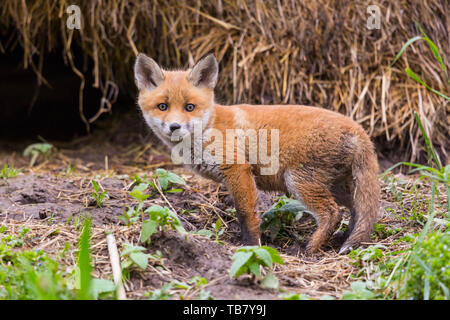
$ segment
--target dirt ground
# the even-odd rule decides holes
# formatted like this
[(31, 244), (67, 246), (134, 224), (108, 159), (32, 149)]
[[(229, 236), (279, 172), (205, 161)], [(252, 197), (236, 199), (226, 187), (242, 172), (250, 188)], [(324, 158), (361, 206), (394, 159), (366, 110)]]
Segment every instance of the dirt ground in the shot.
[[(296, 238), (271, 240), (267, 235), (263, 235), (263, 244), (275, 247), (282, 255), (285, 264), (274, 269), (280, 283), (280, 290), (264, 289), (249, 278), (230, 279), (228, 274), (232, 261), (231, 257), (239, 245), (238, 239), (239, 227), (229, 197), (223, 187), (211, 181), (203, 179), (185, 169), (171, 165), (167, 151), (158, 143), (141, 134), (133, 135), (119, 129), (106, 135), (102, 133), (76, 140), (70, 144), (55, 143), (56, 150), (46, 159), (40, 158), (33, 168), (28, 167), (29, 159), (21, 155), (28, 142), (0, 141), (0, 164), (7, 163), (22, 170), (18, 176), (0, 182), (0, 224), (7, 225), (10, 232), (16, 232), (21, 225), (26, 225), (31, 231), (25, 247), (42, 249), (51, 255), (55, 255), (62, 250), (68, 241), (74, 250), (80, 233), (79, 218), (87, 213), (93, 217), (94, 225), (92, 245), (96, 277), (110, 279), (112, 274), (105, 235), (107, 231), (113, 231), (120, 251), (124, 242), (139, 245), (140, 223), (127, 227), (116, 218), (128, 207), (138, 205), (130, 195), (135, 175), (150, 175), (158, 168), (165, 168), (183, 177), (187, 184), (180, 193), (159, 193), (155, 191), (145, 202), (145, 207), (156, 204), (173, 208), (177, 212), (187, 232), (210, 228), (217, 219), (221, 219), (226, 230), (220, 238), (222, 244), (198, 235), (189, 234), (185, 236), (172, 231), (165, 231), (152, 237), (151, 244), (147, 246), (148, 253), (162, 252), (163, 263), (150, 264), (146, 271), (134, 271), (125, 283), (128, 299), (144, 299), (144, 293), (158, 288), (174, 279), (186, 282), (194, 276), (206, 277), (208, 282), (205, 288), (216, 299), (277, 299), (282, 292), (303, 293), (317, 299), (324, 295), (340, 298), (350, 285), (350, 276), (357, 272), (348, 256), (338, 255), (339, 239), (335, 236), (324, 250), (312, 256), (305, 254), (303, 249), (315, 227), (313, 218), (306, 214), (293, 226), (302, 237)], [(399, 247), (395, 240), (419, 227), (409, 221), (398, 218), (402, 211), (398, 202), (394, 201), (388, 186), (383, 180), (382, 208), (393, 208), (385, 211), (379, 223), (390, 229), (399, 228), (400, 232), (385, 236), (375, 235), (373, 243), (381, 243), (393, 250)], [(91, 179), (96, 179), (109, 196), (103, 207), (96, 207), (91, 196), (92, 190)], [(257, 211), (263, 213), (277, 200), (280, 194), (261, 193)], [(71, 257), (64, 259), (68, 269), (73, 268), (76, 256), (72, 253)], [(182, 293), (185, 299), (196, 298), (198, 293), (194, 291)], [(412, 184), (410, 177), (397, 176), (405, 181), (404, 188)], [(407, 206), (409, 201), (406, 197), (400, 206)], [(348, 219), (348, 214), (344, 212), (344, 219)], [(423, 188), (430, 188), (424, 183)]]

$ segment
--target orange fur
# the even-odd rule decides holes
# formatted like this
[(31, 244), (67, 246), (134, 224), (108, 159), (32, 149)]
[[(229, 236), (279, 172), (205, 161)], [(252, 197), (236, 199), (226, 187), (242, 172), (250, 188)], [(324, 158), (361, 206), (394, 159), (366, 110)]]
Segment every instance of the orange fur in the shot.
[[(203, 149), (218, 143), (236, 159), (238, 151), (245, 152), (245, 162), (240, 164), (235, 163), (227, 164), (225, 159), (226, 151), (216, 166), (209, 167), (205, 166), (198, 170), (206, 176), (220, 182), (224, 182), (233, 197), (242, 229), (242, 240), (248, 244), (260, 244), (259, 218), (255, 210), (257, 198), (257, 189), (282, 191), (295, 197), (302, 202), (314, 213), (318, 226), (307, 247), (310, 252), (318, 250), (334, 232), (341, 219), (339, 205), (347, 206), (353, 214), (346, 234), (347, 238), (340, 252), (345, 252), (364, 241), (368, 241), (378, 216), (380, 191), (377, 179), (378, 165), (373, 145), (361, 126), (341, 114), (319, 108), (295, 105), (242, 105), (225, 106), (214, 103), (213, 86), (209, 83), (215, 84), (213, 60), (207, 57), (197, 69), (182, 71), (162, 71), (165, 78), (155, 85), (151, 84), (147, 91), (140, 82), (139, 104), (147, 121), (158, 121), (151, 125), (154, 131), (162, 130), (159, 135), (171, 148), (171, 143), (165, 135), (165, 127), (173, 123), (183, 124), (189, 131), (191, 121), (203, 121), (204, 131), (214, 128), (226, 136), (227, 129), (239, 129), (268, 130), (268, 150), (271, 150), (271, 129), (279, 129), (279, 169), (275, 174), (262, 175), (260, 170), (268, 164), (249, 163), (249, 137), (245, 150), (240, 150), (234, 145), (225, 139), (221, 142), (211, 139), (203, 142)], [(168, 110), (162, 112), (156, 107), (161, 103), (168, 104)], [(184, 109), (187, 103), (195, 105), (195, 110), (188, 112)], [(191, 81), (191, 76), (199, 80), (200, 85)], [(140, 67), (137, 62), (135, 72), (140, 72)], [(159, 70), (150, 70), (148, 74), (155, 73)]]

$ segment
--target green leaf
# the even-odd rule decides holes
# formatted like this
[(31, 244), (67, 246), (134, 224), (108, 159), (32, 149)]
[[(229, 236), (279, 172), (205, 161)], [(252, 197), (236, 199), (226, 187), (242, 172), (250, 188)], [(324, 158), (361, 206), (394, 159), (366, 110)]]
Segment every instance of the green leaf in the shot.
[(142, 193), (146, 190), (147, 190), (147, 189), (149, 185), (148, 183), (141, 183), (139, 184), (132, 189), (138, 191)]
[(170, 182), (173, 183), (184, 185), (186, 185), (186, 184), (185, 180), (176, 174), (172, 172), (168, 172), (167, 177)]
[(169, 182), (167, 178), (161, 178), (160, 176), (159, 181), (160, 185), (162, 189), (162, 190), (166, 190), (168, 188), (168, 184)]
[(45, 155), (47, 153), (51, 150), (53, 146), (51, 144), (45, 143), (34, 143), (36, 144), (32, 144), (27, 147), (24, 152), (24, 156), (27, 157), (31, 154), (39, 154), (39, 152)]
[(93, 299), (98, 299), (99, 294), (115, 291), (116, 287), (113, 281), (104, 279), (93, 279), (91, 288), (92, 292)]
[(367, 300), (375, 298), (375, 294), (371, 291), (366, 288), (366, 283), (362, 281), (357, 281), (352, 283), (351, 282), (351, 287), (352, 291), (350, 292), (345, 292), (343, 295), (342, 300)]
[(187, 232), (181, 224), (176, 224), (174, 227), (174, 229), (178, 232), (182, 234), (186, 234)]
[(158, 205), (152, 205), (152, 206), (146, 209), (145, 212), (150, 214), (153, 213), (165, 214), (165, 212), (166, 212), (164, 208)]
[(82, 300), (88, 300), (93, 298), (90, 291), (91, 283), (91, 257), (90, 248), (91, 226), (91, 218), (87, 217), (84, 221), (83, 229), (80, 237), (79, 244), (79, 249), (78, 266), (80, 274), (80, 287), (79, 298)]
[(91, 179), (91, 182), (96, 193), (97, 192), (98, 194), (100, 187), (99, 189), (99, 185), (97, 181), (93, 179), (92, 181)]
[(450, 100), (450, 97), (449, 97), (438, 91), (432, 88), (427, 84), (416, 74), (409, 68), (406, 68), (405, 71), (411, 78), (420, 84), (421, 84), (427, 88), (429, 90), (442, 97), (447, 100)]
[(146, 194), (144, 194), (144, 191), (148, 188), (149, 184), (143, 183), (142, 183), (137, 186), (136, 185), (130, 193), (131, 196), (140, 202), (141, 202), (147, 199), (150, 195)]
[(145, 242), (150, 239), (151, 235), (152, 235), (157, 232), (157, 229), (158, 225), (155, 221), (151, 220), (145, 220), (142, 226), (140, 241), (143, 242)]
[(312, 298), (305, 294), (292, 293), (288, 293), (279, 297), (283, 299), (284, 300), (313, 300)]
[(448, 76), (444, 62), (435, 43), (427, 36), (421, 27), (417, 22), (416, 24), (417, 26), (424, 37), (423, 38), (428, 44), (435, 57), (438, 61), (440, 64), (441, 69), (444, 73), (448, 81)]
[(124, 246), (124, 250), (122, 250), (121, 256), (125, 256), (128, 255), (133, 252), (139, 252), (147, 250), (145, 247), (139, 246), (134, 246), (128, 243), (124, 243), (123, 248)]
[(399, 52), (391, 64), (391, 68), (401, 56), (408, 46), (409, 46), (416, 41), (421, 40), (422, 38), (421, 36), (417, 36), (409, 40), (404, 44)]
[(261, 246), (261, 248), (262, 248), (269, 252), (271, 256), (273, 262), (276, 263), (283, 265), (284, 263), (284, 262), (276, 249), (266, 246)]
[(167, 171), (165, 169), (159, 168), (155, 170), (157, 171), (156, 172), (158, 176), (167, 176)]
[(244, 265), (236, 272), (235, 277), (235, 278), (239, 278), (240, 276), (244, 274), (249, 273), (249, 270), (248, 265)]
[(221, 219), (217, 219), (215, 223), (214, 227), (216, 231), (217, 233), (222, 225), (222, 223)]
[(306, 207), (302, 205), (299, 201), (290, 199), (289, 200), (286, 204), (279, 208), (280, 211), (288, 213), (287, 212), (295, 213), (300, 212), (307, 210), (306, 209)]
[(234, 276), (238, 277), (238, 271), (240, 271), (241, 267), (245, 265), (250, 258), (252, 257), (253, 253), (254, 252), (241, 252), (237, 251), (233, 256), (233, 263), (230, 269), (230, 279)]
[(271, 255), (268, 251), (263, 248), (257, 248), (259, 249), (255, 249), (254, 251), (257, 257), (259, 258), (263, 261), (264, 265), (269, 266), (267, 267), (272, 268), (272, 259)]
[(212, 230), (202, 229), (197, 231), (193, 231), (190, 233), (194, 234), (207, 237), (209, 238), (213, 236), (215, 234), (211, 231)]
[(141, 252), (133, 252), (129, 254), (130, 259), (140, 268), (144, 271), (147, 267), (148, 263), (148, 255)]
[(258, 278), (262, 277), (261, 276), (260, 266), (257, 262), (253, 262), (248, 265), (249, 270)]

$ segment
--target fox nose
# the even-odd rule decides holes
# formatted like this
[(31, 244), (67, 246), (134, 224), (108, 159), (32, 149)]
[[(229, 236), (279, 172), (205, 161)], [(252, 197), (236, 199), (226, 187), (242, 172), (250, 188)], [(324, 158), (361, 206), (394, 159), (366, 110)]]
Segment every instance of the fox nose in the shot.
[(181, 125), (177, 123), (174, 123), (170, 125), (169, 128), (171, 132), (175, 132), (174, 131), (181, 128)]

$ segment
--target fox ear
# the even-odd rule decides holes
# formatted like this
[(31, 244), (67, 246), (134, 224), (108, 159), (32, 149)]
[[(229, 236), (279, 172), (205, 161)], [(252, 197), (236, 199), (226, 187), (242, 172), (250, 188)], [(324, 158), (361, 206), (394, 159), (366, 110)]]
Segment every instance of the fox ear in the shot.
[(200, 87), (205, 87), (213, 90), (216, 85), (218, 77), (218, 63), (214, 55), (215, 54), (210, 53), (201, 58), (194, 66), (189, 75), (188, 80), (192, 82), (195, 86)]
[(156, 62), (151, 58), (140, 52), (137, 57), (134, 68), (135, 80), (137, 86), (140, 91), (145, 89), (150, 90), (154, 90), (164, 79), (164, 75), (162, 70)]

